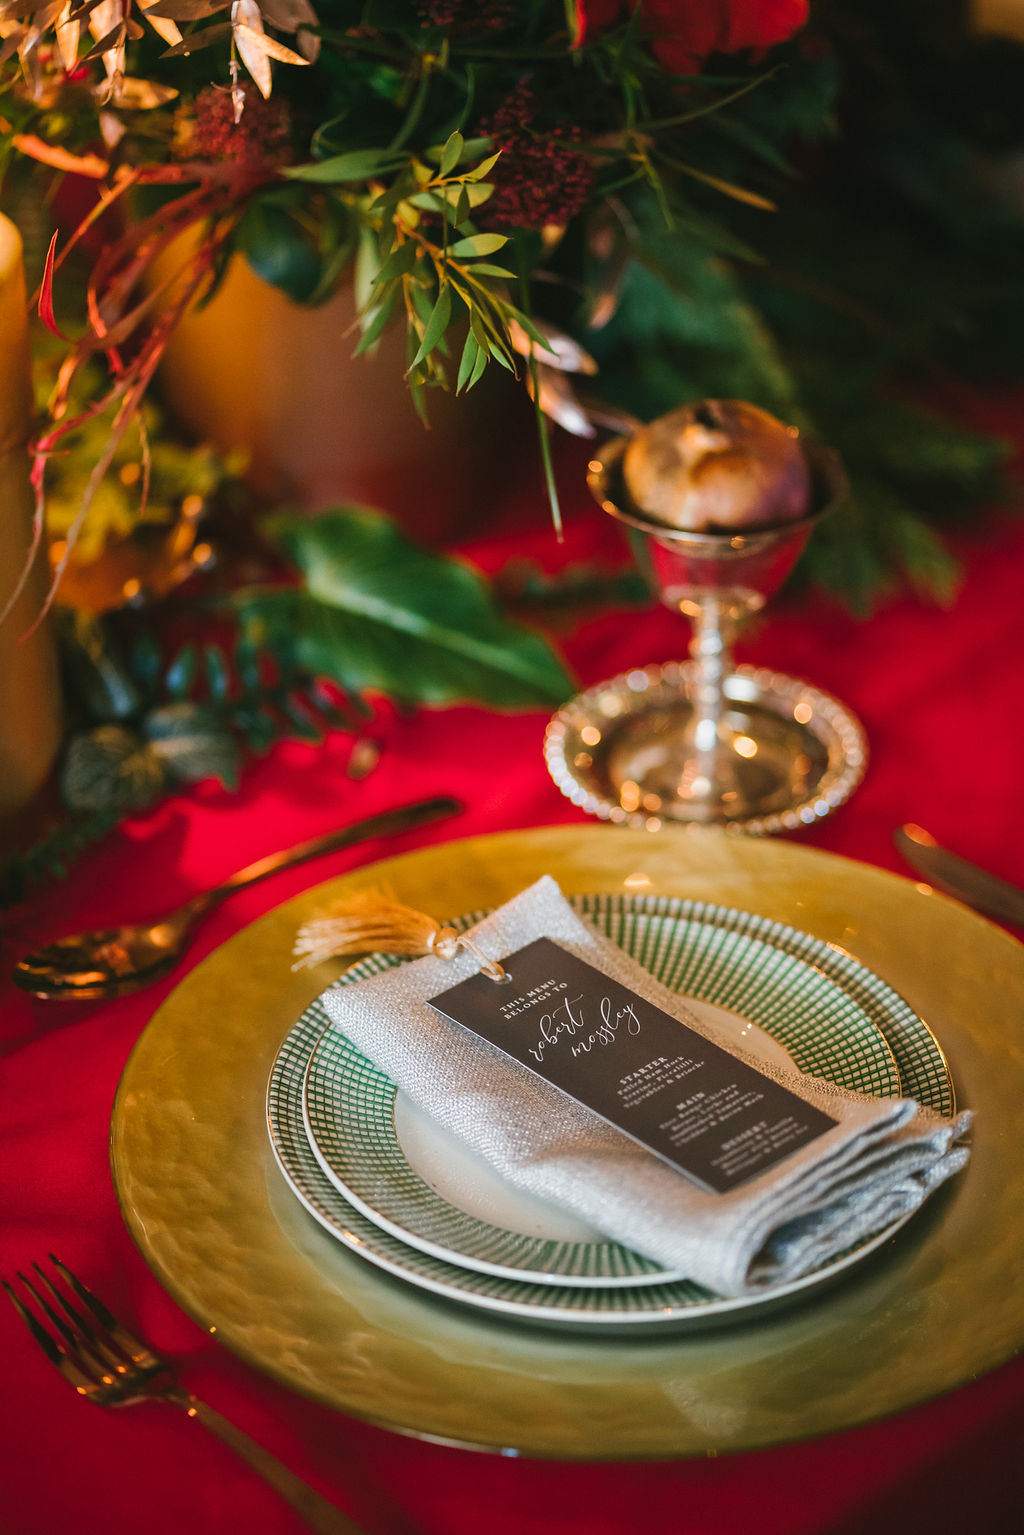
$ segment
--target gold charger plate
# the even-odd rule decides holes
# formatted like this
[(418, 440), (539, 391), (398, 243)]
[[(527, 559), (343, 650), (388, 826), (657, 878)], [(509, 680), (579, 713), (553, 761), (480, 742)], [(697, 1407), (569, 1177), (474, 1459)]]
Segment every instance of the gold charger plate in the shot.
[[(181, 1305), (239, 1355), (294, 1389), (351, 1414), (428, 1439), (561, 1458), (656, 1458), (733, 1451), (811, 1437), (874, 1419), (946, 1392), (1003, 1362), (1024, 1345), (1024, 1168), (1016, 1129), (1024, 1090), (1024, 946), (957, 903), (878, 869), (791, 844), (693, 830), (660, 834), (586, 825), (504, 833), (421, 850), (316, 886), (241, 931), (187, 975), (155, 1015), (127, 1063), (112, 1114), (112, 1167), (125, 1219), (146, 1260)], [(761, 1322), (678, 1339), (593, 1339), (520, 1327), (432, 1298), (364, 1263), (320, 1229), (286, 1187), (272, 1155), (264, 1119), (265, 1090), (276, 1051), (297, 1016), (342, 967), (290, 973), (290, 948), (296, 928), (328, 899), (384, 881), (400, 899), (439, 915), (498, 904), (547, 871), (569, 892), (620, 891), (688, 896), (762, 913), (836, 944), (885, 978), (933, 1028), (948, 1055), (959, 1101), (977, 1112), (970, 1167), (854, 1275), (816, 1298)]]

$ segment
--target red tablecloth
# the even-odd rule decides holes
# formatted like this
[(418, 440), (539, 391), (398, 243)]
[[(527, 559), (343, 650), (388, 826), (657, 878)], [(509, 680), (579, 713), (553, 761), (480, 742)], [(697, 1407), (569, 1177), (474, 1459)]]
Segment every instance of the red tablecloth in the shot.
[[(1018, 1360), (954, 1395), (876, 1425), (813, 1443), (701, 1462), (573, 1465), (500, 1458), (406, 1439), (307, 1402), (242, 1364), (177, 1309), (148, 1270), (121, 1222), (107, 1164), (108, 1123), (118, 1076), (136, 1038), (173, 983), (116, 1002), (61, 1008), (3, 989), (0, 1273), (7, 1274), (54, 1250), (177, 1361), (186, 1383), (374, 1532), (507, 1535), (526, 1530), (556, 1535), (812, 1535), (917, 1530), (984, 1532), (1015, 1527), (1023, 1485), (1019, 1447), (1024, 1429), (1024, 1362)], [(1022, 692), (1024, 520), (991, 524), (983, 541), (963, 540), (966, 584), (950, 612), (906, 597), (864, 624), (821, 602), (774, 611), (738, 647), (741, 658), (801, 676), (848, 702), (866, 726), (873, 757), (865, 781), (846, 808), (800, 837), (803, 842), (906, 873), (890, 842), (893, 826), (912, 818), (968, 856), (1024, 886), (1024, 842), (1017, 826)], [(189, 966), (261, 913), (307, 886), (364, 862), (442, 838), (583, 819), (551, 785), (541, 761), (543, 712), (496, 716), (471, 707), (401, 717), (383, 704), (375, 730), (386, 751), (372, 776), (356, 784), (344, 772), (351, 742), (339, 734), (319, 749), (287, 743), (251, 768), (235, 796), (206, 786), (132, 822), (87, 858), (60, 888), (6, 925), (5, 960), (37, 939), (170, 906), (258, 856), (419, 794), (455, 793), (469, 806), (459, 822), (319, 861), (237, 894), (206, 921), (188, 958)], [(212, 1535), (230, 1524), (269, 1535), (298, 1535), (302, 1524), (229, 1452), (169, 1407), (107, 1414), (75, 1400), (5, 1304), (0, 1311), (0, 1346), (6, 1374), (0, 1398), (0, 1530), (5, 1535), (142, 1531), (149, 1535)], [(495, 570), (512, 554), (529, 554), (550, 570), (571, 557), (622, 561), (624, 548), (612, 524), (587, 510), (580, 493), (562, 549), (552, 539), (539, 493), (524, 532), (520, 505), (464, 552), (486, 570)], [(564, 639), (564, 651), (584, 685), (633, 665), (682, 655), (687, 637), (671, 613), (656, 610), (592, 618)]]

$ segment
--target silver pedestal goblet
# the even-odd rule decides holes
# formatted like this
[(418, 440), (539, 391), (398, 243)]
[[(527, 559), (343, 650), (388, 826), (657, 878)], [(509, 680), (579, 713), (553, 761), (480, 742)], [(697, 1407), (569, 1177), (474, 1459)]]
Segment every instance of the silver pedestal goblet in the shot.
[(690, 660), (634, 669), (570, 700), (550, 722), (545, 739), (546, 764), (559, 787), (575, 803), (604, 819), (657, 829), (665, 820), (718, 826), (726, 831), (763, 834), (809, 825), (845, 801), (863, 776), (867, 753), (863, 727), (839, 701), (804, 682), (760, 668), (735, 665), (731, 640), (738, 621), (761, 610), (790, 572), (818, 520), (830, 510), (846, 487), (837, 457), (825, 448), (803, 445), (813, 487), (808, 515), (778, 525), (710, 532), (682, 531), (650, 521), (631, 502), (621, 469), (627, 438), (618, 438), (589, 464), (588, 485), (603, 510), (643, 536), (661, 601), (691, 621)]

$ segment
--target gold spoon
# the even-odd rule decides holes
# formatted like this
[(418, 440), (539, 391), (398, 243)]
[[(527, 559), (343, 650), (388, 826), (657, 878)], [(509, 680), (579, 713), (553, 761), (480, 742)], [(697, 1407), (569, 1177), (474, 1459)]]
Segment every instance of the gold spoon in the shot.
[(12, 977), (18, 986), (38, 997), (75, 1000), (118, 997), (158, 979), (171, 970), (183, 953), (200, 918), (233, 891), (320, 854), (345, 848), (374, 837), (393, 834), (458, 813), (465, 807), (454, 798), (438, 797), (375, 815), (254, 862), (211, 889), (197, 895), (178, 910), (151, 923), (131, 924), (68, 936), (39, 949), (17, 961)]

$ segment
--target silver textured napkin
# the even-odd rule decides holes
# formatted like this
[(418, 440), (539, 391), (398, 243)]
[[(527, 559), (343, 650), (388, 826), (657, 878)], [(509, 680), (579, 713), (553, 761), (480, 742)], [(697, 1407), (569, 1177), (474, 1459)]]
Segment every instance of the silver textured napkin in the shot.
[(498, 960), (537, 938), (548, 937), (824, 1110), (839, 1123), (786, 1159), (726, 1193), (708, 1193), (490, 1044), (433, 1011), (428, 1000), (479, 970), (480, 957), (464, 950), (452, 961), (429, 956), (324, 993), (322, 1000), (333, 1023), (414, 1101), (518, 1188), (582, 1217), (609, 1237), (725, 1296), (738, 1296), (797, 1279), (914, 1210), (933, 1189), (963, 1166), (969, 1152), (957, 1142), (969, 1123), (968, 1113), (949, 1121), (910, 1100), (869, 1098), (743, 1054), (574, 911), (552, 879), (545, 876), (469, 931), (478, 951)]

